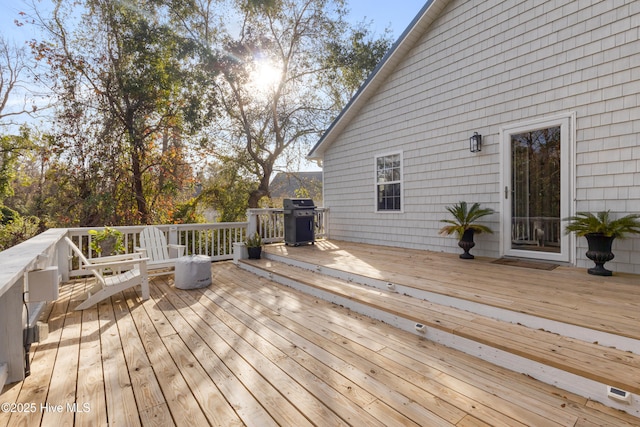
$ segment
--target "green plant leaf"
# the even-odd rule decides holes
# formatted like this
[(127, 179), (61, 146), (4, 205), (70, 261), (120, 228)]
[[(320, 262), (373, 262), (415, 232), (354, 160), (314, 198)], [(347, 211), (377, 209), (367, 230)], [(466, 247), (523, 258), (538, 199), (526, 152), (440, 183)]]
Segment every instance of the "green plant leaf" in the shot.
[(446, 210), (452, 215), (454, 219), (445, 219), (440, 221), (451, 225), (443, 226), (439, 232), (442, 235), (447, 235), (456, 234), (457, 238), (461, 238), (465, 231), (469, 229), (473, 229), (475, 233), (494, 233), (489, 226), (477, 224), (473, 223), (483, 217), (494, 213), (494, 210), (489, 208), (481, 208), (479, 203), (474, 203), (469, 209), (467, 202), (461, 201), (452, 206), (447, 206)]
[(578, 236), (584, 236), (588, 234), (601, 234), (611, 237), (623, 238), (628, 234), (636, 234), (640, 233), (640, 214), (630, 214), (615, 220), (611, 219), (610, 210), (605, 211), (600, 211), (596, 213), (586, 212), (578, 212), (576, 215), (563, 219), (568, 222), (565, 228), (566, 235), (573, 232)]

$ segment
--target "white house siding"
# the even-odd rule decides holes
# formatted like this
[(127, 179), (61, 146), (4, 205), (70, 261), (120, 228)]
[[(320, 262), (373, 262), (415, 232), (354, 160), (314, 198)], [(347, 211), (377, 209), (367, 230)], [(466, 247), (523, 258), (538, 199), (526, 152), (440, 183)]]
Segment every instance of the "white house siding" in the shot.
[[(446, 218), (445, 207), (460, 200), (478, 202), (499, 212), (502, 205), (500, 127), (571, 112), (576, 113), (575, 150), (572, 157), (573, 212), (609, 209), (617, 215), (640, 211), (640, 1), (609, 0), (571, 1), (482, 1), (452, 0), (391, 75), (324, 152), (324, 204), (331, 209), (330, 222), (331, 238), (459, 253), (454, 237), (439, 237), (440, 219)], [(375, 213), (374, 155), (401, 150), (404, 160), (403, 213)], [(616, 271), (640, 273), (640, 237), (614, 242), (615, 260), (606, 264)], [(473, 254), (500, 257), (500, 214), (495, 214), (486, 221), (497, 234), (477, 236)], [(580, 266), (593, 265), (585, 256), (586, 240), (579, 238), (574, 263)], [(475, 130), (483, 135), (482, 153), (469, 153), (468, 140)]]

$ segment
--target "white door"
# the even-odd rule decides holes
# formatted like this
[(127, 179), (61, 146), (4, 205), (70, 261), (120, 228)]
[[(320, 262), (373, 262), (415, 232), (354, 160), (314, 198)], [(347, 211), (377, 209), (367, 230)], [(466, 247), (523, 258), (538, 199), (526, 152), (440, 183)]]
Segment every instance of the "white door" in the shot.
[(503, 153), (503, 198), (502, 239), (503, 255), (566, 262), (570, 261), (569, 237), (564, 234), (562, 220), (568, 216), (571, 204), (571, 187), (570, 183), (572, 135), (572, 115), (530, 122), (506, 127), (501, 130)]

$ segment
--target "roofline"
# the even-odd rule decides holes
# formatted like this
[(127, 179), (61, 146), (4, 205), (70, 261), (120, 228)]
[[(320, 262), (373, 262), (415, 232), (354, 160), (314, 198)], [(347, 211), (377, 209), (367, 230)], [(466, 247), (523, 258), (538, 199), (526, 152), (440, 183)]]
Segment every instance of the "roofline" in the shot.
[[(374, 94), (376, 89), (382, 84), (409, 50), (413, 47), (416, 40), (429, 26), (448, 2), (447, 0), (428, 0), (394, 44), (381, 60), (355, 94), (323, 134), (307, 156), (308, 160), (321, 160), (326, 149), (335, 139), (340, 131), (344, 129), (350, 118), (354, 116), (362, 107), (367, 100)], [(415, 37), (411, 37), (416, 29), (422, 29)]]

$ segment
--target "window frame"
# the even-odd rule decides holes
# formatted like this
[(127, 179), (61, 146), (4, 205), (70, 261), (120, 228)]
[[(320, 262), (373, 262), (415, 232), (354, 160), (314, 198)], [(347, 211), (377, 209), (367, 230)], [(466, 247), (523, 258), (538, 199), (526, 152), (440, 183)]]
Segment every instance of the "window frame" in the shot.
[[(390, 152), (385, 152), (374, 155), (374, 175), (373, 179), (374, 183), (374, 209), (375, 213), (387, 214), (400, 213), (404, 213), (404, 164), (403, 151), (392, 151)], [(400, 204), (400, 209), (379, 209), (378, 191), (380, 185), (389, 185), (391, 184), (398, 184), (400, 188), (399, 200)], [(399, 156), (399, 180), (380, 182), (378, 180), (378, 175), (379, 171), (378, 166), (378, 161), (380, 158), (391, 157), (394, 156)]]

